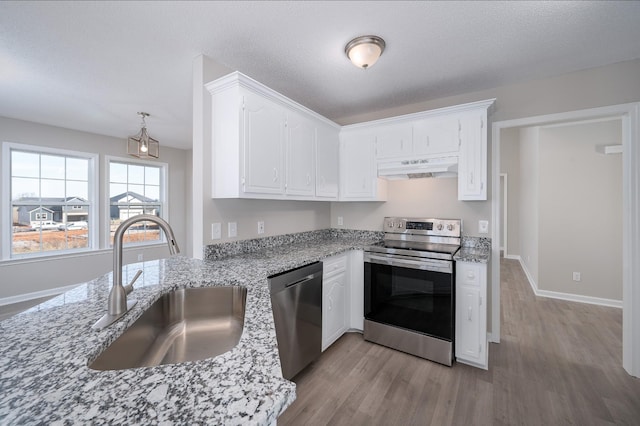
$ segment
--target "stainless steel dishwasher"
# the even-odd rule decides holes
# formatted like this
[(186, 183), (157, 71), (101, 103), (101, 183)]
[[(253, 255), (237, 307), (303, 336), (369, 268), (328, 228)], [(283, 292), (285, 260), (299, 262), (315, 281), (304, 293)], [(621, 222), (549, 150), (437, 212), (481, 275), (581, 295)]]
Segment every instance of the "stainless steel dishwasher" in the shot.
[(322, 334), (322, 262), (316, 262), (305, 266), (269, 277), (269, 283), (274, 320), (283, 377), (287, 379), (292, 378), (321, 354)]

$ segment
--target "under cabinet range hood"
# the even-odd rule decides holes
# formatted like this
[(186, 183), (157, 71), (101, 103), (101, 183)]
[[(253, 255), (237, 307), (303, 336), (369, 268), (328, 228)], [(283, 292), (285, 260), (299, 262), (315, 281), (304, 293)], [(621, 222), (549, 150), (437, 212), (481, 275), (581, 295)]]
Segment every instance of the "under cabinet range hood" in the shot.
[(378, 162), (378, 177), (390, 180), (411, 179), (433, 177), (456, 177), (458, 170), (458, 156), (431, 158), (423, 159), (401, 160)]

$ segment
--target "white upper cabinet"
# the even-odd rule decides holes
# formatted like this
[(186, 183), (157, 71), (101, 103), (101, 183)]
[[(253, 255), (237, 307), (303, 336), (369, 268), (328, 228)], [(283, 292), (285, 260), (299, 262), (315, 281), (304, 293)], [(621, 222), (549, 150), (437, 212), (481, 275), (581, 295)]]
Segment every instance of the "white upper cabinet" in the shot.
[(413, 154), (418, 157), (444, 154), (449, 155), (458, 155), (460, 140), (460, 125), (459, 114), (453, 114), (417, 120), (414, 125), (413, 140)]
[(386, 201), (386, 181), (378, 178), (374, 152), (375, 152), (375, 134), (367, 130), (343, 130), (341, 134), (340, 151), (340, 201)]
[(313, 121), (302, 115), (294, 112), (290, 112), (287, 119), (286, 128), (287, 137), (286, 140), (286, 176), (285, 193), (288, 195), (295, 195), (311, 197), (315, 196), (315, 162), (316, 126)]
[[(212, 97), (212, 198), (254, 198), (314, 200), (338, 199), (338, 136), (339, 126), (244, 75), (235, 72), (205, 85)], [(320, 149), (318, 149), (318, 134), (322, 135)]]
[(487, 200), (487, 130), (486, 126), (487, 116), (487, 108), (470, 111), (465, 113), (461, 117), (461, 143), (458, 170), (458, 200)]
[(337, 200), (339, 192), (339, 132), (338, 128), (327, 125), (320, 125), (317, 130), (316, 153), (316, 197), (328, 200)]
[(407, 157), (412, 155), (413, 135), (413, 129), (411, 123), (404, 123), (395, 125), (385, 125), (375, 128), (376, 148), (376, 158), (380, 159), (389, 158)]
[(243, 118), (243, 132), (244, 136), (242, 146), (244, 150), (244, 176), (240, 178), (244, 183), (243, 192), (261, 194), (279, 194), (283, 192), (285, 177), (283, 163), (283, 150), (285, 139), (285, 110), (278, 104), (263, 97), (243, 89), (241, 93), (243, 98), (242, 112)]

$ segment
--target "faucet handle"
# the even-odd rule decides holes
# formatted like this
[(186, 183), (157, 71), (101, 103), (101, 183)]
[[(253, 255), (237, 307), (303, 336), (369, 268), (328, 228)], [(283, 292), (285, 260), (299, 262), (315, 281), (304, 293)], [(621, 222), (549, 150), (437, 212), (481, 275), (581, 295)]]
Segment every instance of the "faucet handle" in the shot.
[(133, 289), (133, 285), (143, 272), (142, 270), (138, 270), (131, 282), (127, 285), (124, 286), (125, 294), (127, 294), (131, 293)]

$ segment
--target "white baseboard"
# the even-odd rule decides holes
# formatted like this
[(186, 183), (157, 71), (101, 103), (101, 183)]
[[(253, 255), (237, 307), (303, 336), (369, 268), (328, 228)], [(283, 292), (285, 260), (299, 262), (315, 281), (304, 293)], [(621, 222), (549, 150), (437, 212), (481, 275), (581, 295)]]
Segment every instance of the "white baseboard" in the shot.
[(506, 259), (517, 260), (521, 261), (521, 257), (518, 255), (513, 255), (505, 254), (503, 257)]
[(24, 302), (35, 299), (51, 296), (55, 296), (61, 294), (74, 288), (78, 286), (77, 284), (67, 286), (54, 288), (40, 291), (2, 298), (0, 298), (0, 306), (10, 305), (12, 304)]
[(516, 257), (520, 264), (535, 295), (540, 297), (544, 297), (580, 303), (584, 303), (617, 308), (622, 308), (622, 301), (620, 300), (608, 299), (569, 293), (565, 293), (539, 289), (537, 284), (531, 275), (522, 259), (518, 256)]
[(493, 333), (489, 332), (487, 334), (487, 341), (491, 343), (500, 343), (500, 339), (494, 339)]

